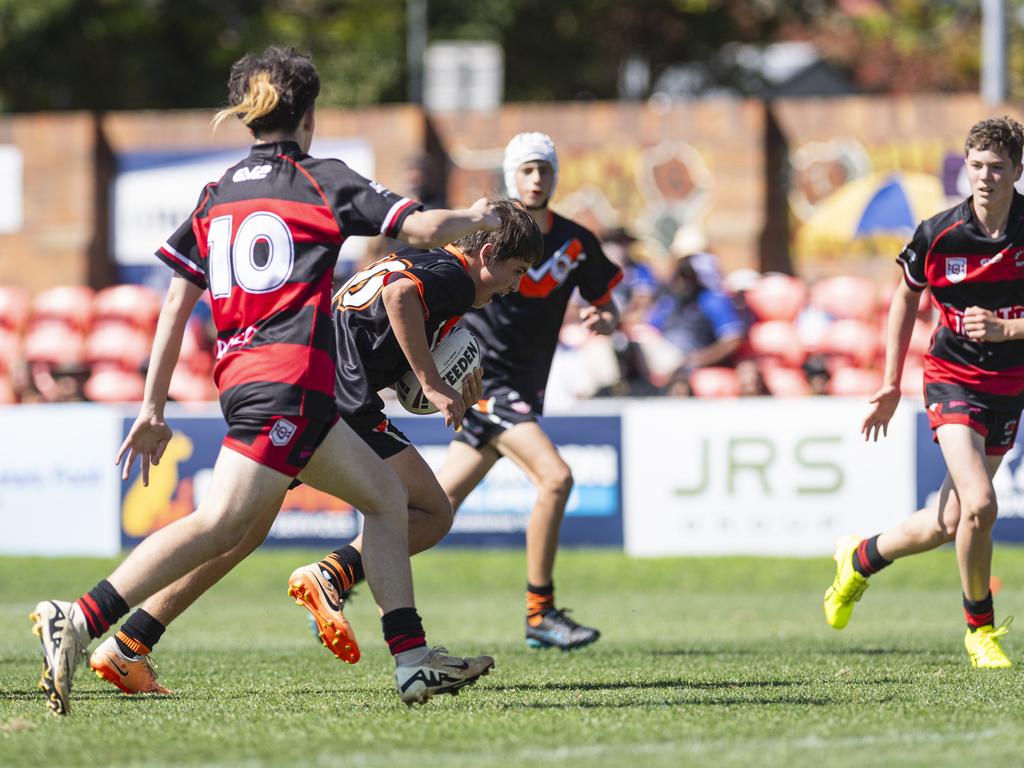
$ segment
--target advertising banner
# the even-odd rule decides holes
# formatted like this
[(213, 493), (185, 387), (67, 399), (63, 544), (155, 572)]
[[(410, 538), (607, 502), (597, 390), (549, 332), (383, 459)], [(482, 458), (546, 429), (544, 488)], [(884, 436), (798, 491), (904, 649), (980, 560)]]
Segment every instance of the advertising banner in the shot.
[(912, 511), (914, 502), (914, 411), (899, 410), (889, 427), (889, 437), (867, 444), (858, 431), (866, 409), (861, 399), (826, 398), (791, 401), (761, 397), (729, 401), (667, 400), (636, 401), (624, 407), (623, 452), (625, 459), (625, 543), (628, 554), (646, 556), (709, 554), (820, 555), (831, 553), (835, 539), (845, 534), (870, 534), (889, 527)]
[[(1024, 543), (1024, 445), (1018, 432), (1017, 441), (1004, 458), (993, 480), (998, 502), (998, 518), (993, 530), (993, 537), (995, 541)], [(947, 470), (939, 447), (933, 440), (926, 413), (922, 411), (916, 414), (917, 440), (917, 470), (916, 509), (934, 504)]]
[(119, 553), (121, 544), (117, 519), (118, 475), (114, 460), (120, 441), (120, 414), (117, 409), (87, 404), (49, 405), (26, 405), (0, 407), (0, 414), (8, 439), (0, 443), (0, 555), (84, 555), (107, 556)]
[[(542, 426), (572, 470), (575, 481), (561, 529), (561, 544), (566, 545), (621, 546), (623, 542), (620, 419), (616, 416), (558, 416), (542, 418)], [(523, 546), (530, 512), (536, 498), (536, 491), (524, 473), (508, 458), (498, 461), (478, 487), (472, 492), (456, 515), (452, 531), (441, 544), (500, 546)], [(411, 440), (435, 472), (443, 465), (452, 433), (437, 417), (396, 417), (394, 422)]]
[[(212, 410), (202, 415), (168, 413), (168, 422), (175, 433), (159, 466), (151, 471), (149, 487), (143, 486), (137, 470), (121, 486), (122, 545), (132, 547), (148, 534), (194, 510), (209, 484), (213, 466), (226, 430), (222, 417)], [(563, 544), (622, 546), (619, 419), (615, 417), (561, 417), (544, 420), (545, 427), (574, 471), (576, 482), (561, 531)], [(462, 545), (521, 546), (536, 491), (520, 470), (508, 460), (501, 460), (458, 513), (453, 531), (443, 543)], [(305, 485), (287, 493), (284, 505), (269, 534), (267, 545), (336, 546), (349, 540), (359, 531), (359, 517), (350, 505)], [(452, 433), (438, 417), (396, 417), (395, 424), (405, 432), (435, 471), (443, 462)], [(124, 436), (134, 419), (124, 418), (122, 426)]]
[[(149, 284), (162, 290), (171, 272), (152, 255), (175, 229), (192, 214), (204, 185), (221, 177), (225, 170), (248, 155), (248, 146), (227, 150), (160, 150), (126, 153), (117, 156), (117, 173), (112, 188), (112, 212), (113, 256), (118, 267), (120, 281)], [(373, 179), (374, 161), (372, 146), (364, 138), (315, 140), (310, 153), (315, 156), (339, 158), (363, 176)], [(365, 251), (365, 238), (350, 238), (343, 246), (340, 259), (357, 261)]]

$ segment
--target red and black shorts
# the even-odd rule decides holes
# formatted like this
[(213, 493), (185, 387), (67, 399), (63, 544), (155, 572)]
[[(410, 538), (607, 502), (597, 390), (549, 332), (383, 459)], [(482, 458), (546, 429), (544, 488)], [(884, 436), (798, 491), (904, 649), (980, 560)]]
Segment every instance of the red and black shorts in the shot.
[(538, 415), (531, 404), (525, 400), (513, 389), (498, 392), (487, 400), (481, 400), (472, 408), (467, 410), (463, 420), (462, 430), (456, 434), (454, 439), (467, 444), (474, 448), (479, 449), (485, 446), (505, 431), (520, 423), (535, 422)]
[(223, 445), (259, 463), (294, 478), (306, 466), (314, 453), (338, 419), (336, 415), (331, 420), (315, 419), (293, 415), (278, 416), (245, 416), (235, 417), (231, 420)]
[(1022, 406), (1022, 397), (999, 395), (978, 392), (955, 384), (925, 382), (925, 401), (930, 427), (934, 431), (943, 424), (964, 424), (985, 438), (985, 455), (1003, 455), (1014, 445)]
[(353, 430), (380, 458), (385, 460), (411, 446), (410, 440), (380, 411), (376, 411), (352, 416), (341, 416)]

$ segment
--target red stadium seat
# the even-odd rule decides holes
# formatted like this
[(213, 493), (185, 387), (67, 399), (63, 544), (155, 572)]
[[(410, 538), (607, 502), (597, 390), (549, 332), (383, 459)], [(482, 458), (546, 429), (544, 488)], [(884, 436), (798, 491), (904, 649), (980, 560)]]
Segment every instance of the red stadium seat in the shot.
[(14, 387), (10, 379), (6, 376), (0, 376), (0, 405), (9, 405), (16, 404), (18, 401)]
[(46, 290), (36, 295), (32, 301), (30, 319), (33, 326), (44, 322), (51, 321), (63, 323), (80, 332), (88, 330), (92, 320), (92, 304), (94, 293), (92, 289), (86, 286), (76, 285), (74, 286), (60, 286)]
[(719, 367), (709, 367), (694, 370), (689, 376), (690, 386), (695, 397), (712, 398), (729, 398), (738, 396), (740, 389), (735, 371), (731, 368)]
[(150, 335), (132, 326), (123, 325), (104, 324), (96, 327), (87, 338), (85, 354), (87, 362), (96, 369), (115, 367), (125, 370), (138, 371), (149, 356), (151, 345)]
[(18, 333), (10, 329), (0, 326), (0, 373), (10, 372), (20, 358), (22, 353), (22, 340)]
[(748, 337), (751, 353), (760, 360), (767, 362), (777, 362), (787, 366), (795, 367), (802, 364), (806, 356), (797, 329), (792, 323), (781, 320), (759, 322), (751, 327)]
[(842, 319), (836, 321), (826, 330), (819, 349), (820, 353), (829, 357), (831, 366), (851, 365), (857, 367), (863, 367), (874, 361), (878, 344), (878, 334), (874, 327), (864, 322), (853, 319)]
[(84, 392), (87, 399), (96, 402), (114, 403), (121, 402), (136, 402), (142, 399), (144, 392), (144, 380), (141, 374), (136, 372), (108, 369), (94, 372), (85, 383)]
[(810, 293), (810, 303), (838, 319), (855, 319), (865, 321), (873, 320), (877, 315), (877, 306), (878, 288), (872, 280), (866, 278), (849, 276), (839, 276), (821, 280), (812, 286)]
[(780, 274), (770, 274), (764, 276), (744, 293), (745, 301), (760, 321), (778, 320), (793, 321), (804, 305), (807, 293), (805, 284), (798, 278)]
[(190, 322), (186, 327), (183, 337), (181, 350), (179, 356), (179, 362), (185, 366), (194, 373), (209, 377), (213, 364), (213, 355), (201, 342), (199, 327), (197, 322)]
[(0, 286), (0, 327), (16, 332), (21, 332), (27, 321), (30, 309), (30, 298), (27, 289), (11, 286)]
[(923, 399), (924, 385), (924, 369), (916, 365), (912, 366), (908, 364), (904, 368), (902, 376), (900, 389), (903, 396), (909, 396)]
[(186, 366), (179, 364), (173, 372), (169, 387), (169, 398), (179, 402), (206, 402), (216, 400), (218, 393), (209, 375), (198, 374), (192, 371)]
[(162, 297), (156, 290), (141, 285), (125, 284), (110, 287), (97, 292), (93, 300), (93, 312), (94, 322), (113, 321), (130, 324), (149, 333), (154, 329), (161, 306)]
[(805, 374), (802, 370), (787, 368), (768, 368), (761, 371), (766, 385), (773, 396), (782, 397), (798, 397), (810, 395), (810, 387)]
[(85, 350), (83, 336), (60, 323), (48, 323), (32, 329), (24, 338), (23, 356), (30, 363), (42, 362), (52, 365), (75, 365), (83, 363), (85, 359)]
[(871, 396), (881, 387), (883, 373), (881, 371), (847, 367), (843, 367), (833, 371), (828, 387), (829, 394), (839, 396)]

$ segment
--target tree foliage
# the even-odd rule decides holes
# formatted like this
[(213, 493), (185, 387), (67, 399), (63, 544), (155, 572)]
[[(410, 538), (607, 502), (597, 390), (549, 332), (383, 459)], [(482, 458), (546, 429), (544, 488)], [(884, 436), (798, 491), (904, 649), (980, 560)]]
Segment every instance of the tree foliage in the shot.
[[(653, 78), (675, 64), (712, 61), (724, 45), (736, 42), (759, 44), (785, 39), (810, 40), (863, 89), (877, 91), (975, 89), (979, 67), (979, 10), (975, 0), (634, 0), (628, 4), (617, 0), (428, 0), (429, 39), (484, 39), (499, 42), (505, 51), (507, 101), (617, 97), (621, 63), (630, 56), (648, 62)], [(325, 81), (321, 104), (362, 105), (406, 99), (406, 0), (0, 0), (0, 110), (208, 108), (221, 104), (229, 65), (244, 52), (272, 42), (290, 44), (312, 53)], [(1024, 0), (1008, 0), (1012, 14), (1019, 15)], [(1017, 23), (1013, 24), (1014, 41), (1024, 45)]]

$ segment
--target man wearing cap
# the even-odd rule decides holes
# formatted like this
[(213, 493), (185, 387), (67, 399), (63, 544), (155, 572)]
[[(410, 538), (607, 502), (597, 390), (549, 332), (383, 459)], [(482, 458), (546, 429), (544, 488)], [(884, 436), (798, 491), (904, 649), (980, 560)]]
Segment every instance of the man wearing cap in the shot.
[(523, 201), (544, 235), (544, 260), (522, 279), (519, 293), (496, 298), (489, 306), (465, 315), (463, 323), (479, 340), (483, 349), (484, 399), (464, 416), (463, 429), (452, 443), (438, 478), (456, 510), (499, 459), (506, 456), (521, 468), (537, 489), (537, 498), (530, 515), (526, 536), (527, 561), (526, 640), (531, 647), (577, 648), (596, 641), (600, 635), (598, 630), (580, 625), (555, 606), (553, 572), (561, 523), (573, 484), (571, 470), (536, 421), (543, 411), (545, 389), (567, 304), (576, 288), (590, 305), (581, 312), (581, 325), (594, 334), (610, 334), (618, 322), (618, 313), (610, 293), (623, 272), (605, 256), (596, 237), (584, 227), (552, 212), (548, 206), (557, 182), (558, 160), (552, 140), (543, 133), (532, 132), (515, 135), (505, 149), (503, 168), (507, 196)]

